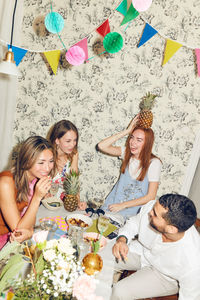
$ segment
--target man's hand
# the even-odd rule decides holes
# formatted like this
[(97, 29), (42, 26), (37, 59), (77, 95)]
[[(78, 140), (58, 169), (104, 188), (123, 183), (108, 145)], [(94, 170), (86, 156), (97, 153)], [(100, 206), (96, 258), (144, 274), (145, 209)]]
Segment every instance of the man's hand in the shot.
[(118, 260), (124, 260), (122, 259), (126, 260), (127, 258), (128, 251), (129, 249), (127, 243), (126, 245), (126, 241), (125, 237), (120, 237), (116, 242), (113, 247), (112, 250), (113, 254), (117, 259)]

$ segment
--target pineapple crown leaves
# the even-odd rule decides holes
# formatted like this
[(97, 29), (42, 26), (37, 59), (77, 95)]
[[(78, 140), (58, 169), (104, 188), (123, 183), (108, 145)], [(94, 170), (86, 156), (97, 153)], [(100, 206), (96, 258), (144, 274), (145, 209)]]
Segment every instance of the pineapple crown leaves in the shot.
[(142, 98), (142, 99), (139, 105), (140, 110), (151, 110), (155, 102), (154, 100), (158, 96), (149, 92)]
[(65, 174), (65, 178), (63, 182), (63, 187), (65, 191), (66, 194), (73, 195), (77, 195), (80, 189), (80, 185), (79, 178), (80, 173), (73, 170), (71, 170), (69, 174)]

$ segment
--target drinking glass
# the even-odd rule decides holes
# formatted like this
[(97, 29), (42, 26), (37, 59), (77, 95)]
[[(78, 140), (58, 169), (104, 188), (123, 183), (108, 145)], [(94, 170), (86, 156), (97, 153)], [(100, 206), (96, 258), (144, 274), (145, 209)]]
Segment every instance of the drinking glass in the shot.
[(108, 229), (109, 225), (109, 218), (108, 218), (105, 216), (101, 216), (98, 218), (97, 227), (100, 233), (103, 233)]
[(59, 188), (59, 184), (58, 184), (54, 182), (52, 182), (51, 187), (49, 191), (49, 193), (50, 193), (52, 197), (56, 196), (57, 193)]

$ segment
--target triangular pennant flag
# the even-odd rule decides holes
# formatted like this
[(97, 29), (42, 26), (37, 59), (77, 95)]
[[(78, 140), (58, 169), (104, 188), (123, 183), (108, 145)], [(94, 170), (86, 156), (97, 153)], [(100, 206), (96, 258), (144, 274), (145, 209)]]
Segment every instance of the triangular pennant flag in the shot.
[(56, 75), (58, 65), (60, 57), (60, 50), (53, 50), (55, 51), (50, 51), (42, 53), (45, 55), (45, 56), (48, 62), (51, 67), (52, 70), (55, 75)]
[(88, 58), (88, 51), (87, 38), (84, 38), (84, 39), (80, 41), (74, 45), (72, 46), (76, 46), (75, 45), (80, 47), (84, 50), (85, 54), (85, 59), (87, 62)]
[(127, 12), (127, 0), (123, 0), (120, 5), (115, 9), (123, 15), (126, 16)]
[(158, 33), (154, 28), (147, 23), (146, 22), (145, 26), (142, 36), (139, 43), (138, 48), (141, 46), (154, 36), (154, 35)]
[(104, 37), (110, 32), (109, 20), (107, 19), (105, 22), (96, 29), (97, 32)]
[(120, 26), (121, 26), (134, 19), (139, 15), (139, 12), (133, 7), (132, 2), (131, 4), (127, 12), (127, 13), (124, 18)]
[(200, 78), (200, 49), (195, 49), (196, 59), (197, 69), (197, 73)]
[[(16, 63), (16, 65), (17, 67), (27, 52), (27, 50), (25, 49), (14, 46), (12, 46), (12, 50), (14, 54), (14, 60)], [(10, 49), (10, 45), (8, 45), (8, 49)]]
[(165, 50), (163, 63), (162, 65), (166, 64), (171, 57), (182, 47), (182, 44), (176, 42), (171, 40), (167, 39)]

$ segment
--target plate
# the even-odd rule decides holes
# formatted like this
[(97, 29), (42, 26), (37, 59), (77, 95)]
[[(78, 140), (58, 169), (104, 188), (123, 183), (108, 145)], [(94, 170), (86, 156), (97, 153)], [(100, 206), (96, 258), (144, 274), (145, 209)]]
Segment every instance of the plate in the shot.
[[(92, 224), (93, 220), (89, 217), (85, 215), (76, 213), (71, 213), (73, 214), (69, 214), (65, 219), (69, 226), (78, 227), (82, 229), (88, 229)], [(72, 224), (68, 221), (71, 219), (73, 219), (78, 221), (79, 220), (83, 222), (84, 222), (84, 223), (81, 224), (81, 222), (79, 223)], [(84, 224), (85, 223), (87, 226), (84, 227)]]
[[(91, 245), (92, 241), (98, 240), (100, 236), (100, 234), (95, 232), (85, 232), (84, 231), (83, 236), (84, 241), (89, 242)], [(108, 239), (103, 236), (102, 235), (100, 242), (100, 250), (104, 248), (106, 246)]]
[(48, 198), (44, 198), (42, 201), (42, 203), (47, 209), (52, 210), (56, 210), (63, 206), (63, 202), (59, 199), (55, 197), (50, 197)]

